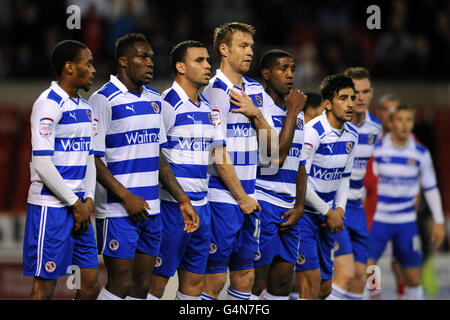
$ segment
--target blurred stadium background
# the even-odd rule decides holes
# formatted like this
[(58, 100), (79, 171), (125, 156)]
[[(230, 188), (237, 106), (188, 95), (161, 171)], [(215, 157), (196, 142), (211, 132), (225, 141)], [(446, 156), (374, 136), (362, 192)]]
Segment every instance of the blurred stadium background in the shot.
[[(350, 66), (365, 66), (372, 73), (374, 90), (373, 109), (382, 93), (393, 92), (417, 109), (415, 134), (432, 152), (447, 220), (447, 232), (450, 233), (450, 149), (447, 142), (450, 137), (450, 2), (434, 0), (412, 1), (397, 0), (387, 1), (321, 1), (309, 2), (297, 0), (191, 0), (187, 1), (127, 0), (78, 0), (66, 1), (0, 0), (0, 299), (27, 299), (31, 286), (31, 279), (22, 276), (22, 244), (29, 176), (30, 145), (29, 116), (32, 104), (53, 78), (49, 55), (55, 44), (61, 40), (70, 38), (83, 41), (92, 51), (97, 72), (93, 87), (89, 93), (80, 93), (87, 98), (105, 82), (114, 71), (113, 54), (114, 42), (119, 36), (132, 31), (142, 32), (148, 37), (156, 54), (153, 87), (161, 91), (168, 87), (173, 80), (169, 62), (169, 54), (172, 47), (181, 40), (192, 39), (202, 41), (208, 48), (216, 69), (219, 59), (212, 49), (212, 38), (214, 27), (226, 21), (241, 21), (254, 25), (257, 31), (254, 61), (249, 76), (259, 80), (258, 63), (260, 57), (267, 49), (280, 48), (293, 54), (297, 63), (295, 85), (303, 90), (316, 90), (321, 79), (328, 74), (340, 72)], [(450, 258), (448, 237), (439, 252), (431, 252), (426, 241), (430, 224), (430, 215), (423, 204), (421, 224), (425, 254), (423, 279), (427, 297), (431, 299), (450, 299)], [(390, 266), (389, 250), (380, 261), (384, 298), (395, 299), (395, 283)], [(81, 30), (67, 30), (67, 8), (71, 3), (81, 7)], [(370, 14), (366, 13), (367, 6), (377, 4), (381, 10), (381, 29), (368, 30), (366, 22)], [(65, 278), (59, 282), (55, 298), (72, 298), (73, 292), (67, 289)], [(177, 287), (173, 278), (164, 298), (171, 298)], [(106, 276), (103, 266), (100, 273), (103, 284)]]

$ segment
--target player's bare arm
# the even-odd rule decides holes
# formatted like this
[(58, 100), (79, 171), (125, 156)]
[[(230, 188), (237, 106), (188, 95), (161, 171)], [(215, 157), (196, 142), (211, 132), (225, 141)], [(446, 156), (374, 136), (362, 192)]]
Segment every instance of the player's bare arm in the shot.
[(284, 231), (290, 228), (297, 223), (299, 219), (303, 216), (304, 210), (304, 203), (306, 192), (307, 183), (305, 166), (299, 166), (299, 168), (296, 179), (296, 201), (294, 207), (285, 212), (281, 218), (282, 220), (289, 216), (287, 222), (280, 223), (279, 228), (280, 231)]
[(278, 167), (282, 167), (291, 147), (295, 131), (297, 116), (302, 111), (307, 98), (299, 89), (292, 89), (286, 99), (286, 116), (285, 121), (281, 130), (279, 137), (279, 148)]
[(142, 198), (133, 194), (114, 177), (104, 163), (99, 157), (95, 156), (95, 162), (97, 173), (97, 180), (101, 185), (114, 194), (121, 200), (125, 209), (130, 217), (134, 222), (138, 221), (141, 222), (145, 220), (149, 215), (148, 211), (150, 208), (147, 202)]
[(184, 231), (190, 233), (196, 231), (198, 228), (200, 223), (198, 214), (193, 207), (188, 196), (183, 190), (177, 180), (167, 160), (161, 151), (160, 153), (159, 162), (159, 180), (163, 185), (166, 190), (177, 200), (180, 206), (180, 210), (184, 220), (185, 224)]
[(211, 155), (214, 160), (214, 166), (217, 172), (222, 180), (236, 199), (240, 208), (244, 214), (249, 214), (255, 211), (261, 211), (261, 207), (257, 201), (247, 195), (238, 178), (231, 160), (226, 150), (226, 146), (218, 147), (212, 150)]

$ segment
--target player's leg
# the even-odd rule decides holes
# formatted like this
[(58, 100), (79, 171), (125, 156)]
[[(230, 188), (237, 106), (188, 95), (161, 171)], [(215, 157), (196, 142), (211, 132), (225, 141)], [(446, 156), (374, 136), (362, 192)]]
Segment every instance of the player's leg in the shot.
[[(326, 279), (328, 280), (322, 279), (321, 281), (319, 294), (319, 298), (320, 300), (324, 300), (328, 298), (331, 294), (333, 290), (332, 281), (331, 279)], [(342, 297), (341, 299), (343, 299)], [(329, 300), (331, 300), (330, 298)]]
[(270, 269), (270, 264), (268, 265), (256, 267), (255, 265), (255, 278), (254, 283), (252, 289), (252, 298), (250, 299), (257, 300), (258, 300), (266, 285)]
[(97, 247), (94, 228), (91, 222), (89, 229), (81, 234), (74, 235), (75, 246), (72, 261), (72, 265), (79, 267), (80, 273), (80, 287), (76, 293), (75, 300), (96, 300), (100, 291), (100, 283), (98, 277), (98, 269), (99, 265), (98, 262)]
[(201, 222), (199, 229), (194, 233), (187, 240), (186, 248), (184, 252), (184, 256), (178, 268), (179, 287), (177, 294), (176, 299), (181, 300), (200, 300), (204, 284), (204, 275), (206, 268), (209, 255), (209, 251), (211, 238), (211, 209), (209, 204), (201, 206), (195, 206)]
[(237, 249), (230, 257), (229, 267), (230, 271), (230, 285), (227, 296), (229, 299), (248, 300), (251, 296), (251, 292), (255, 279), (254, 260), (259, 250), (259, 242), (261, 226), (260, 219), (260, 212), (254, 212), (248, 215), (243, 215), (243, 221), (242, 226), (237, 235)]
[(151, 215), (143, 222), (137, 224), (138, 229), (141, 230), (137, 245), (132, 274), (132, 286), (128, 294), (129, 298), (146, 299), (149, 292), (151, 277), (155, 265), (156, 257), (159, 255), (162, 229), (161, 214), (157, 214), (155, 215)]
[(236, 243), (237, 234), (243, 223), (243, 215), (240, 210), (239, 206), (225, 203), (210, 202), (211, 210), (211, 240), (209, 254), (205, 272), (204, 287), (202, 295), (202, 299), (209, 300), (217, 299), (226, 282), (228, 265), (231, 255)]
[(409, 300), (423, 300), (424, 296), (423, 289), (421, 285), (421, 270), (420, 268), (423, 256), (421, 248), (420, 237), (418, 233), (417, 222), (413, 220), (413, 222), (396, 225), (397, 231), (393, 240), (394, 252), (402, 268), (402, 273), (405, 283), (405, 298)]
[(292, 279), (294, 271), (294, 264), (283, 259), (279, 256), (276, 256), (272, 262), (268, 278), (267, 291), (264, 298), (266, 300), (288, 300), (291, 287)]
[(321, 279), (320, 270), (318, 267), (317, 269), (302, 271), (296, 271), (297, 278), (299, 291), (299, 299), (310, 300), (314, 300), (319, 299), (319, 297), (321, 286)]
[[(391, 224), (385, 223), (378, 221), (373, 221), (369, 237), (369, 243), (368, 266), (368, 271), (370, 266), (376, 265), (376, 261), (381, 257), (385, 249), (388, 242), (391, 238), (393, 234), (393, 227)], [(368, 298), (374, 300), (381, 299), (381, 288), (376, 288), (374, 285), (368, 292)], [(372, 274), (367, 274), (369, 278)]]
[[(300, 232), (300, 226), (298, 221), (296, 224), (286, 231), (276, 233), (276, 241), (274, 244), (278, 243), (278, 250), (272, 262), (268, 280), (267, 296), (272, 299), (278, 299), (287, 300), (291, 291), (291, 287), (294, 270), (294, 267), (297, 262), (299, 246)], [(281, 216), (286, 209), (281, 209), (279, 212), (279, 216), (281, 219)]]
[(354, 276), (351, 282), (347, 295), (348, 299), (355, 300), (362, 300), (367, 279), (366, 271), (367, 273), (367, 265), (369, 246), (369, 233), (365, 213), (363, 208), (360, 208), (358, 213), (354, 215), (355, 219), (353, 219), (354, 223), (352, 223), (352, 229), (350, 233), (350, 237), (352, 242), (352, 246), (354, 262)]
[(259, 240), (259, 251), (256, 256), (254, 263), (255, 269), (255, 279), (252, 291), (252, 299), (257, 299), (261, 295), (268, 280), (269, 272), (271, 268), (271, 263), (275, 255), (279, 245), (278, 232), (278, 226), (280, 222), (280, 208), (277, 207), (265, 201), (260, 200), (259, 203), (261, 207), (260, 222), (261, 220), (261, 228)]
[(297, 278), (297, 282), (299, 290), (299, 299), (318, 299), (320, 291), (321, 277), (319, 258), (318, 239), (318, 226), (314, 221), (314, 215), (312, 214), (305, 213), (299, 221), (300, 238), (299, 253), (295, 269)]
[[(175, 273), (183, 257), (187, 243), (192, 235), (183, 231), (184, 225), (184, 221), (180, 212), (179, 204), (177, 203), (165, 201), (161, 201), (160, 205), (162, 226), (162, 231), (159, 254), (156, 260), (156, 263), (151, 276), (149, 292), (150, 296), (160, 299), (164, 294), (166, 286), (169, 280)], [(203, 223), (203, 219), (200, 219), (201, 223), (200, 228)]]
[(111, 300), (124, 299), (127, 295), (132, 285), (132, 270), (139, 234), (135, 223), (128, 217), (114, 217), (116, 218), (96, 219), (97, 243), (99, 254), (102, 254), (107, 272), (107, 282), (105, 286), (99, 293), (98, 300)]
[(100, 283), (98, 277), (98, 268), (80, 268), (80, 272), (81, 280), (80, 287), (76, 293), (75, 300), (96, 300), (100, 292)]
[(351, 254), (346, 254), (335, 257), (334, 264), (334, 272), (332, 284), (332, 291), (329, 299), (340, 300), (347, 299), (346, 294), (349, 289), (355, 273), (355, 265), (353, 257), (353, 254), (349, 253)]
[(66, 275), (71, 262), (74, 244), (71, 236), (74, 220), (73, 215), (69, 214), (67, 208), (55, 208), (28, 204), (24, 236), (23, 259), (24, 275), (34, 277), (30, 297), (32, 299), (50, 299), (53, 295), (58, 277)]
[(404, 300), (405, 298), (405, 281), (401, 266), (398, 260), (398, 258), (393, 255), (392, 258), (391, 267), (395, 277), (396, 285), (397, 299), (400, 300)]

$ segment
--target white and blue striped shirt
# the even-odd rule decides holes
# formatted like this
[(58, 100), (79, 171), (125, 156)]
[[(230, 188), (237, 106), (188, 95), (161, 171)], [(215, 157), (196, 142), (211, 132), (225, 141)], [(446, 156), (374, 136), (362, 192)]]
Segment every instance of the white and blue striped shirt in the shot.
[[(173, 86), (162, 93), (162, 116), (167, 135), (168, 142), (162, 150), (168, 161), (179, 183), (191, 200), (192, 204), (198, 206), (206, 204), (208, 188), (207, 172), (208, 166), (211, 162), (210, 151), (215, 145), (226, 145), (224, 133), (220, 126), (218, 119), (214, 119), (213, 111), (207, 100), (200, 93), (198, 105), (193, 102), (178, 83), (174, 81)], [(177, 202), (164, 187), (160, 184), (160, 196), (161, 200)]]
[[(150, 207), (149, 214), (158, 214), (160, 210), (158, 179), (159, 169), (159, 155), (160, 147), (167, 141), (161, 114), (161, 98), (157, 91), (148, 86), (143, 86), (140, 96), (128, 91), (124, 84), (116, 77), (111, 75), (110, 81), (92, 95), (90, 99), (94, 113), (94, 120), (97, 124), (97, 131), (93, 141), (94, 154), (102, 159), (114, 177), (132, 193), (145, 199)], [(96, 214), (98, 218), (124, 216), (128, 215), (121, 202), (114, 194), (106, 190), (101, 184), (97, 183), (95, 202), (96, 206)]]
[(392, 142), (390, 132), (375, 146), (374, 153), (374, 174), (378, 176), (378, 199), (376, 211), (374, 217), (374, 221), (379, 221), (387, 223), (404, 223), (411, 222), (416, 220), (415, 206), (415, 198), (419, 191), (419, 184), (423, 191), (431, 190), (437, 187), (436, 177), (431, 157), (427, 148), (413, 139), (410, 135), (407, 145), (403, 147), (395, 146)]
[[(33, 105), (31, 117), (31, 146), (33, 156), (51, 156), (53, 163), (67, 185), (79, 198), (83, 198), (85, 193), (84, 179), (86, 174), (88, 157), (92, 152), (91, 141), (93, 132), (92, 109), (89, 102), (79, 96), (75, 99), (71, 97), (54, 81), (49, 88), (42, 93)], [(28, 195), (28, 203), (44, 206), (63, 207), (68, 205), (56, 197), (42, 181), (31, 163), (30, 167), (31, 173), (31, 183)]]
[[(302, 150), (304, 139), (304, 114), (302, 110), (298, 115), (291, 148), (282, 167), (278, 169), (275, 174), (265, 174), (261, 167), (258, 167), (256, 186), (256, 192), (257, 200), (262, 200), (283, 208), (293, 208), (295, 203), (296, 191), (296, 180), (299, 166), (305, 165), (306, 161), (304, 150)], [(275, 130), (279, 136), (284, 124), (287, 110), (282, 108), (274, 102), (270, 109)]]
[[(234, 113), (230, 110), (238, 108), (230, 102), (229, 91), (234, 90), (240, 94), (241, 88), (236, 87), (232, 83), (219, 69), (204, 90), (203, 94), (209, 102), (215, 114), (220, 120), (226, 138), (227, 150), (233, 163), (237, 176), (241, 183), (243, 188), (248, 195), (255, 198), (256, 175), (258, 160), (258, 146), (257, 133), (249, 119), (245, 115), (238, 113)], [(260, 83), (247, 77), (243, 77), (243, 88), (245, 93), (250, 96), (256, 106), (260, 108), (264, 117), (272, 128), (273, 125), (268, 108), (273, 101), (264, 100), (264, 89)], [(208, 197), (209, 201), (233, 204), (237, 204), (236, 200), (215, 171), (213, 166), (209, 166), (209, 171), (210, 175)]]
[(366, 172), (367, 164), (373, 153), (374, 146), (381, 139), (382, 129), (381, 122), (366, 109), (365, 120), (361, 126), (358, 126), (353, 123), (350, 124), (358, 130), (358, 143), (356, 146), (354, 163), (350, 179), (350, 187), (347, 205), (356, 208), (362, 208), (362, 200), (364, 193), (364, 177)]
[[(341, 206), (345, 209), (345, 204), (337, 203), (340, 198), (338, 195), (342, 179), (350, 176), (353, 164), (358, 136), (357, 130), (347, 123), (345, 123), (343, 129), (339, 130), (332, 127), (328, 121), (326, 114), (326, 110), (321, 115), (308, 122), (305, 126), (305, 132), (304, 145), (306, 157), (307, 187), (312, 189), (330, 208)], [(305, 203), (305, 212), (319, 214), (318, 210)], [(347, 195), (342, 195), (344, 202), (346, 202)]]

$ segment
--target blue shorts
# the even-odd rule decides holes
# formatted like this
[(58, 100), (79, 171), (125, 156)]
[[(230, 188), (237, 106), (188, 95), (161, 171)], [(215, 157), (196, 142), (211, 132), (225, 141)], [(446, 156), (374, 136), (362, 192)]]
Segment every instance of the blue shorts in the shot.
[(275, 256), (279, 256), (284, 260), (293, 264), (295, 264), (297, 260), (300, 235), (300, 227), (298, 222), (291, 228), (283, 232), (279, 232), (279, 223), (287, 221), (288, 218), (281, 220), (281, 216), (289, 209), (276, 206), (265, 201), (258, 200), (262, 210), (260, 215), (261, 219), (261, 230), (259, 244), (259, 253), (255, 261), (255, 267), (260, 267), (269, 265)]
[(94, 228), (92, 222), (86, 231), (80, 234), (73, 235), (74, 241), (74, 250), (72, 260), (72, 264), (77, 266), (81, 268), (99, 268), (98, 258), (98, 254), (96, 238)]
[(369, 239), (369, 234), (365, 212), (363, 207), (359, 208), (351, 207), (347, 205), (345, 215), (346, 219), (344, 221), (345, 230), (342, 231), (336, 234), (335, 245), (336, 249), (335, 253), (335, 257), (348, 254), (353, 254), (354, 260), (363, 264), (367, 264), (369, 247), (368, 243)]
[(320, 269), (322, 280), (331, 280), (333, 276), (334, 266), (334, 261), (333, 252), (334, 248), (335, 234), (330, 233), (328, 227), (321, 227), (321, 224), (326, 223), (325, 217), (318, 214), (305, 213), (299, 221), (300, 229), (300, 240), (299, 253), (295, 269), (297, 271), (306, 271)]
[(27, 210), (24, 234), (23, 255), (23, 259), (24, 275), (29, 276), (41, 277), (47, 279), (55, 279), (68, 273), (68, 269), (72, 263), (72, 258), (74, 247), (74, 239), (71, 234), (74, 223), (74, 216), (67, 207), (60, 208), (27, 204)]
[(254, 259), (258, 251), (258, 246), (260, 230), (260, 212), (256, 212), (246, 215), (242, 212), (239, 206), (233, 204), (214, 202), (210, 202), (211, 208), (211, 229), (212, 231), (210, 249), (207, 267), (205, 273), (227, 273), (227, 267), (232, 271), (245, 270), (254, 269)]
[(144, 222), (133, 222), (130, 217), (110, 217), (102, 219), (96, 219), (97, 235), (97, 244), (99, 253), (114, 258), (133, 259), (137, 250), (148, 255), (156, 257), (159, 255), (162, 228), (161, 217), (160, 213), (148, 216)]
[(389, 240), (392, 240), (393, 250), (394, 255), (399, 262), (402, 268), (415, 268), (420, 266), (422, 261), (422, 254), (420, 238), (416, 221), (405, 223), (394, 224), (374, 221), (371, 230), (369, 240), (369, 258), (377, 261), (382, 255)]
[(168, 277), (173, 276), (178, 268), (202, 275), (205, 271), (208, 258), (211, 238), (211, 210), (209, 204), (194, 207), (199, 216), (200, 220), (199, 229), (192, 233), (187, 233), (183, 231), (184, 227), (184, 221), (180, 212), (180, 208), (178, 203), (165, 201), (161, 201), (162, 230), (162, 234), (160, 252), (153, 271), (156, 274)]

